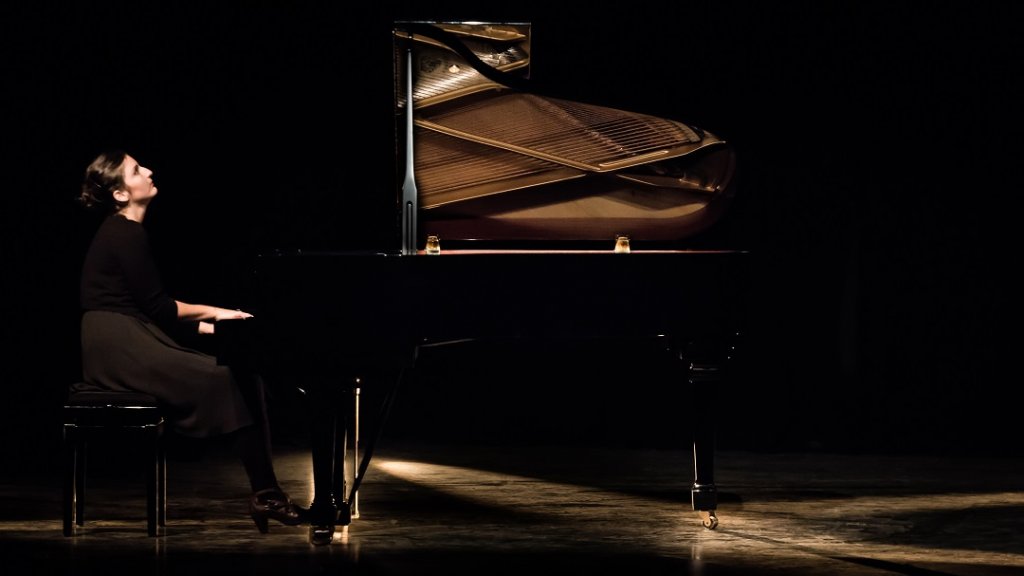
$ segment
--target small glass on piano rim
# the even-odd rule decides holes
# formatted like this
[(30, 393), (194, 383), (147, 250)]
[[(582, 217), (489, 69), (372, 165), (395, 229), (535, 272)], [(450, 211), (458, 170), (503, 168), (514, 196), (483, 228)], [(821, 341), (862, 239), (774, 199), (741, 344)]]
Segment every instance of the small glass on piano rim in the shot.
[(427, 238), (425, 248), (425, 253), (433, 255), (440, 254), (440, 242), (438, 236), (434, 235), (429, 235)]
[(629, 237), (625, 235), (617, 235), (614, 248), (614, 253), (630, 253), (630, 244)]

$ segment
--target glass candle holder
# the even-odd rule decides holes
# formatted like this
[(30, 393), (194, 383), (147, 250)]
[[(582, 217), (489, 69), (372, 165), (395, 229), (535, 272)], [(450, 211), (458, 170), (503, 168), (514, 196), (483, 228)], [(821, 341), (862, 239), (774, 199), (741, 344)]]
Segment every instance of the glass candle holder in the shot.
[(614, 250), (615, 253), (630, 253), (630, 244), (629, 237), (624, 235), (618, 235), (616, 239)]
[(433, 255), (440, 254), (440, 244), (438, 236), (434, 235), (431, 235), (427, 237), (425, 248), (425, 253)]

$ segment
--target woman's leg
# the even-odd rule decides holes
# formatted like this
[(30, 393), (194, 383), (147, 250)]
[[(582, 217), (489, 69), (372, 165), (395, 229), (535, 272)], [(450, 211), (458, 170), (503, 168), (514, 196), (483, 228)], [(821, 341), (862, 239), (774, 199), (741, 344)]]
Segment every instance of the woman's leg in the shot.
[(269, 530), (268, 520), (273, 519), (287, 525), (297, 525), (303, 521), (303, 511), (292, 503), (289, 497), (280, 487), (273, 467), (271, 438), (266, 401), (265, 388), (262, 378), (255, 374), (236, 376), (254, 423), (238, 430), (237, 442), (242, 460), (249, 478), (253, 494), (250, 500), (250, 513), (260, 532), (265, 533)]
[(279, 487), (272, 460), (272, 446), (264, 384), (262, 378), (257, 374), (243, 375), (235, 375), (253, 420), (253, 424), (238, 430), (236, 440), (242, 461), (248, 475), (253, 493)]

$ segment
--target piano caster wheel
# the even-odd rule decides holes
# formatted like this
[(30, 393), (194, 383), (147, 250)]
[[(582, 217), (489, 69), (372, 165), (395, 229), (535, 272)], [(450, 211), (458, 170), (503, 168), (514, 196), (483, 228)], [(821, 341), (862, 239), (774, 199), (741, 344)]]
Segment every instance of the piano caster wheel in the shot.
[(714, 511), (701, 511), (700, 513), (702, 526), (709, 530), (714, 530), (718, 525), (718, 520), (716, 515)]
[(333, 538), (334, 526), (324, 525), (310, 525), (309, 535), (310, 543), (315, 546), (329, 545)]

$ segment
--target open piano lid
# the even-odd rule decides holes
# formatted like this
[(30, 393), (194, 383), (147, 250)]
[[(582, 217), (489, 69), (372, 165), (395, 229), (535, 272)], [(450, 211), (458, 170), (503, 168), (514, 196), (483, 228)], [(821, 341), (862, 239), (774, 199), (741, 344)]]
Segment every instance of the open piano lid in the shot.
[(735, 159), (730, 145), (708, 131), (673, 120), (531, 93), (527, 82), (530, 60), (530, 24), (515, 24), (406, 22), (395, 24), (395, 111), (399, 124), (400, 169), (405, 171), (403, 188), (404, 234), (421, 247), (429, 234), (447, 240), (609, 241), (622, 234), (638, 241), (672, 242), (688, 238), (715, 222), (731, 199)]

